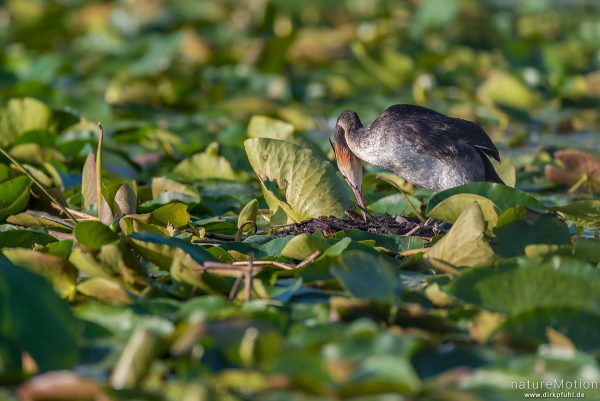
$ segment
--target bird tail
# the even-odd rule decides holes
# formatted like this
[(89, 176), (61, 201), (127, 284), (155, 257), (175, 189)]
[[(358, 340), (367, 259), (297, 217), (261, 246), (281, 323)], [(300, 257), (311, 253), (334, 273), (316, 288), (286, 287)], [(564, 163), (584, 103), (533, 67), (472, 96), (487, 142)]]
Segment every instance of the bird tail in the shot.
[(485, 181), (498, 183), (502, 184), (506, 185), (505, 184), (502, 179), (501, 179), (497, 173), (488, 157), (484, 155), (482, 155), (483, 164), (484, 164), (485, 177)]

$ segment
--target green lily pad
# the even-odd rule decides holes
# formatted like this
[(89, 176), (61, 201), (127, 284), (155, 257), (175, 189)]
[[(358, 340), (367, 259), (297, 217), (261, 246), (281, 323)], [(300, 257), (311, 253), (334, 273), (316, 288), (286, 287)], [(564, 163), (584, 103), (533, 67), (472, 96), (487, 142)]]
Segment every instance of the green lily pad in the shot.
[(182, 161), (174, 168), (173, 172), (176, 176), (186, 180), (218, 179), (236, 181), (244, 181), (248, 178), (246, 172), (237, 173), (229, 161), (218, 153), (218, 145), (215, 143), (210, 145), (205, 152), (198, 153)]
[[(246, 153), (253, 168), (262, 183), (265, 196), (273, 200), (293, 221), (300, 221), (310, 218), (326, 215), (343, 216), (346, 209), (352, 208), (354, 204), (348, 190), (342, 181), (338, 178), (332, 165), (328, 162), (321, 159), (309, 149), (283, 141), (262, 138), (245, 140)], [(284, 193), (279, 195), (279, 190)]]
[(481, 208), (477, 202), (474, 202), (464, 210), (450, 230), (446, 235), (429, 249), (425, 255), (426, 258), (438, 259), (455, 266), (466, 266), (489, 265), (497, 258), (485, 238), (486, 226), (483, 213)]
[[(370, 212), (377, 213), (387, 213), (393, 215), (399, 215), (414, 214), (413, 210), (402, 194), (393, 194), (384, 197), (368, 205), (367, 208)], [(410, 201), (417, 210), (421, 210), (421, 203), (419, 199), (411, 195), (407, 195)]]
[(528, 245), (537, 244), (566, 245), (570, 243), (571, 238), (568, 226), (563, 221), (551, 216), (545, 215), (538, 215), (530, 218), (515, 220), (494, 229), (495, 239), (491, 242), (494, 252), (501, 257), (509, 257), (523, 255), (525, 254), (525, 249)]
[(130, 234), (129, 236), (136, 250), (147, 259), (164, 269), (168, 269), (171, 265), (173, 256), (176, 249), (180, 249), (190, 255), (195, 262), (202, 264), (206, 261), (212, 261), (216, 260), (213, 256), (200, 246), (192, 244), (181, 239), (142, 232)]
[(493, 228), (497, 223), (499, 211), (498, 207), (489, 199), (476, 194), (462, 193), (460, 194), (456, 194), (444, 199), (433, 207), (427, 214), (428, 217), (434, 218), (451, 223), (454, 223), (458, 218), (462, 212), (474, 202), (478, 203), (481, 209), (484, 219), (488, 225), (488, 228)]
[(543, 209), (543, 204), (533, 197), (522, 191), (501, 184), (485, 182), (475, 182), (449, 189), (438, 193), (433, 196), (429, 202), (427, 208), (427, 213), (444, 200), (454, 195), (463, 193), (466, 194), (473, 194), (482, 196), (492, 201), (502, 212), (509, 208), (520, 205), (536, 209)]
[(248, 138), (266, 138), (282, 140), (289, 140), (293, 138), (294, 130), (294, 126), (286, 122), (265, 116), (255, 115), (250, 120), (248, 126)]
[(594, 238), (575, 237), (574, 240), (573, 255), (578, 258), (593, 263), (600, 263), (600, 239)]
[(8, 146), (20, 135), (27, 132), (35, 130), (43, 130), (51, 132), (59, 132), (65, 128), (77, 122), (79, 117), (69, 112), (54, 110), (38, 100), (33, 98), (26, 97), (24, 98), (14, 98), (9, 100), (4, 108), (0, 110), (0, 146)]
[(320, 232), (317, 232), (312, 234), (305, 233), (294, 236), (285, 245), (281, 251), (281, 255), (293, 259), (302, 260), (317, 251), (323, 251), (331, 241), (326, 240)]
[(577, 224), (595, 230), (600, 229), (600, 200), (581, 200), (583, 201), (578, 201), (562, 206), (549, 206), (548, 209), (556, 211), (562, 214), (568, 219), (573, 221)]
[(477, 90), (477, 96), (484, 101), (490, 101), (498, 105), (511, 107), (517, 109), (521, 109), (528, 110), (535, 106), (539, 99), (538, 96), (513, 75), (502, 71), (496, 71), (489, 76)]
[(163, 199), (168, 201), (169, 194), (174, 200), (178, 200), (178, 196), (195, 203), (200, 202), (201, 198), (197, 190), (191, 186), (179, 182), (166, 177), (154, 177), (151, 184), (152, 198), (155, 199)]
[(600, 272), (586, 264), (567, 257), (554, 256), (542, 263), (537, 259), (524, 259), (510, 260), (499, 264), (496, 268), (484, 268), (470, 269), (463, 272), (449, 284), (448, 289), (450, 294), (463, 301), (494, 312), (508, 313), (512, 315), (527, 312), (537, 308), (554, 307), (576, 308), (596, 314), (600, 313), (600, 303), (596, 297), (600, 288)]
[(0, 221), (2, 221), (9, 216), (17, 213), (26, 208), (30, 197), (29, 189), (32, 183), (28, 177), (24, 176), (19, 176), (0, 184)]
[(57, 241), (57, 239), (50, 235), (38, 231), (19, 229), (7, 229), (9, 230), (0, 231), (0, 247), (5, 248), (21, 247), (26, 248), (30, 248), (35, 244), (46, 245), (49, 243)]
[(350, 251), (343, 254), (332, 270), (332, 274), (338, 279), (340, 283), (353, 297), (393, 303), (399, 298), (399, 291), (402, 289), (400, 283), (391, 265), (380, 257), (376, 257), (362, 252), (354, 251)]
[(600, 349), (600, 333), (597, 329), (600, 325), (600, 315), (579, 309), (561, 308), (552, 308), (548, 307), (534, 310), (515, 315), (510, 318), (500, 326), (496, 332), (501, 334), (510, 336), (521, 341), (528, 339), (537, 344), (542, 344), (548, 341), (547, 334), (548, 328), (554, 329), (569, 339), (578, 349), (591, 352)]
[(98, 221), (89, 220), (78, 223), (74, 228), (73, 233), (78, 243), (92, 249), (99, 250), (104, 245), (114, 241), (118, 240), (119, 236), (115, 233), (107, 226)]
[(77, 285), (77, 291), (86, 296), (100, 301), (115, 304), (128, 304), (133, 302), (131, 298), (123, 287), (114, 281), (101, 277), (92, 277), (83, 281)]
[(190, 221), (190, 215), (187, 211), (188, 205), (181, 203), (169, 203), (151, 212), (151, 222), (165, 227), (171, 225), (176, 228), (186, 226)]

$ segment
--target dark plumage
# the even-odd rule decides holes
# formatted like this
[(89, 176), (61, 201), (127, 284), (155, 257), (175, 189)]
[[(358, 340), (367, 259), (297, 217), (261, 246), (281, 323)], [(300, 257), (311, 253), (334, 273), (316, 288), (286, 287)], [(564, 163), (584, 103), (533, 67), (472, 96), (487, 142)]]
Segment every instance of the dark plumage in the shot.
[[(348, 163), (354, 159), (348, 157), (338, 158), (338, 154), (346, 156), (348, 149), (357, 159), (389, 169), (416, 185), (438, 191), (471, 182), (484, 181), (503, 183), (493, 167), (488, 156), (500, 161), (498, 150), (482, 128), (473, 122), (457, 118), (453, 118), (420, 106), (410, 105), (394, 105), (386, 109), (371, 125), (363, 126), (357, 114), (352, 111), (345, 111), (338, 117), (334, 139), (334, 147), (339, 168), (348, 181), (351, 176), (357, 176), (356, 163)], [(351, 186), (360, 187), (355, 181), (348, 182)]]

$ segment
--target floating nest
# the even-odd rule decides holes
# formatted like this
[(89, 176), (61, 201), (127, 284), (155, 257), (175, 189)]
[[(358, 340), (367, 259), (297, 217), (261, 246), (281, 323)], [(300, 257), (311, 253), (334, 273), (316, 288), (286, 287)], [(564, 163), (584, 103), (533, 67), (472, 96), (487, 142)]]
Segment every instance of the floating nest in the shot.
[(332, 216), (324, 216), (286, 225), (272, 227), (272, 233), (279, 236), (294, 235), (305, 233), (313, 233), (320, 230), (325, 236), (332, 235), (339, 231), (344, 231), (359, 230), (372, 233), (416, 236), (430, 238), (442, 232), (448, 231), (445, 223), (431, 219), (424, 223), (417, 218), (406, 216), (394, 216), (387, 214), (380, 214), (368, 215), (365, 221), (362, 216), (355, 213), (346, 212), (346, 218), (339, 218)]

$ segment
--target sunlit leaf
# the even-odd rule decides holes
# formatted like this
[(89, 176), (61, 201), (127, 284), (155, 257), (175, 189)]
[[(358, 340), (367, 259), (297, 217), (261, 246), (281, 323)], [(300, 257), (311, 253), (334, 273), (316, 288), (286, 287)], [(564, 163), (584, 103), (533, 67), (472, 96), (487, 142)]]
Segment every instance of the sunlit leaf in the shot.
[(237, 173), (234, 169), (229, 161), (222, 156), (218, 155), (218, 146), (209, 147), (205, 152), (195, 154), (189, 158), (182, 161), (174, 168), (173, 172), (176, 176), (187, 180), (220, 179), (236, 181), (243, 181), (247, 179), (247, 175), (245, 172)]
[(267, 116), (255, 115), (250, 120), (248, 126), (248, 138), (268, 138), (282, 140), (289, 140), (293, 138), (294, 129), (293, 125), (286, 122), (268, 117)]
[(151, 222), (165, 226), (171, 225), (177, 228), (187, 225), (190, 221), (190, 216), (187, 210), (188, 206), (181, 203), (170, 203), (155, 210), (150, 214)]
[(486, 225), (483, 213), (481, 208), (477, 202), (474, 202), (466, 208), (458, 218), (448, 233), (424, 254), (426, 258), (437, 259), (456, 266), (466, 266), (489, 265), (497, 258), (485, 238)]
[(99, 301), (104, 302), (118, 304), (125, 304), (132, 303), (133, 301), (124, 288), (114, 281), (106, 279), (102, 277), (92, 277), (83, 281), (77, 285), (77, 291), (84, 295)]
[(494, 104), (502, 106), (509, 106), (516, 109), (521, 109), (528, 110), (535, 106), (538, 101), (538, 96), (514, 76), (509, 73), (501, 71), (494, 71), (483, 83), (477, 90), (477, 96), (484, 102), (491, 102)]
[(9, 100), (4, 108), (0, 110), (0, 145), (7, 146), (20, 135), (29, 131), (36, 130), (44, 130), (52, 132), (58, 132), (76, 122), (80, 119), (73, 114), (67, 112), (54, 110), (38, 100), (33, 98), (25, 97), (27, 98), (14, 98)]
[[(326, 215), (343, 216), (345, 210), (354, 206), (347, 189), (335, 173), (333, 167), (330, 163), (320, 159), (310, 150), (287, 142), (270, 139), (250, 139), (245, 142), (246, 153), (253, 168), (263, 185), (263, 190), (267, 196), (273, 199), (287, 214), (290, 218), (296, 221), (301, 221), (308, 218)], [(284, 192), (280, 196), (279, 191)]]
[(495, 226), (498, 219), (498, 212), (499, 210), (490, 199), (484, 197), (476, 194), (462, 193), (460, 194), (456, 194), (444, 199), (433, 207), (428, 213), (427, 216), (451, 223), (454, 223), (465, 209), (475, 202), (480, 206), (484, 219), (488, 225), (489, 229)]

